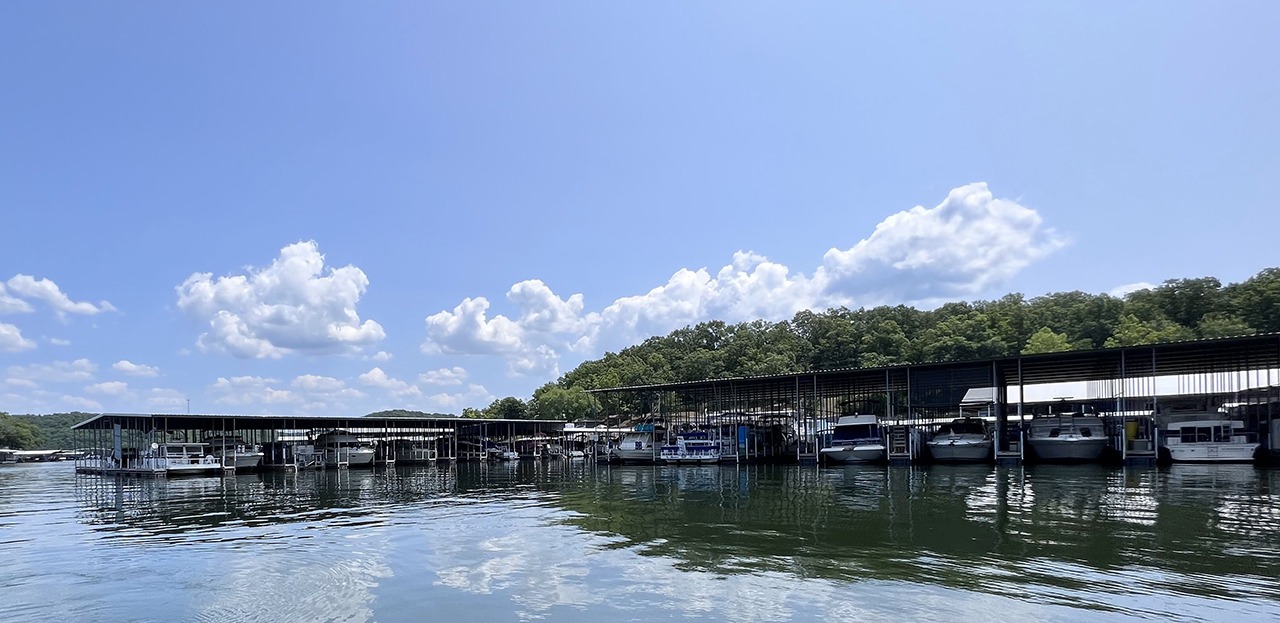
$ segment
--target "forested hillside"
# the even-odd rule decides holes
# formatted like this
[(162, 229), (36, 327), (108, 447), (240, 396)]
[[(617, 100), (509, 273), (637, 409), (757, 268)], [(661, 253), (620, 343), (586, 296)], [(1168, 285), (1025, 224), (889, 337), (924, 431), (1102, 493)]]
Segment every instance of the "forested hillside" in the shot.
[(1242, 282), (1223, 286), (1217, 278), (1176, 279), (1120, 297), (1076, 291), (1050, 294), (1029, 299), (1013, 293), (998, 300), (948, 303), (927, 312), (902, 305), (851, 310), (840, 307), (822, 312), (802, 311), (788, 321), (729, 324), (718, 321), (703, 322), (584, 363), (536, 391), (529, 404), (510, 397), (467, 415), (489, 417), (583, 418), (598, 412), (600, 406), (581, 390), (645, 384), (910, 363), (949, 361), (1243, 335), (1280, 331), (1280, 268), (1269, 268)]

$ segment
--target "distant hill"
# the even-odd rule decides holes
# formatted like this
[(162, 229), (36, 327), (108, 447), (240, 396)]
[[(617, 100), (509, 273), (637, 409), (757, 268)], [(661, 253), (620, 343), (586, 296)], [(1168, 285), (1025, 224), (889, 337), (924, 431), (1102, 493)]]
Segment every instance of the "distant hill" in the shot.
[(362, 417), (369, 418), (455, 418), (459, 416), (454, 414), (442, 413), (429, 413), (418, 411), (399, 409), (393, 409), (369, 413)]

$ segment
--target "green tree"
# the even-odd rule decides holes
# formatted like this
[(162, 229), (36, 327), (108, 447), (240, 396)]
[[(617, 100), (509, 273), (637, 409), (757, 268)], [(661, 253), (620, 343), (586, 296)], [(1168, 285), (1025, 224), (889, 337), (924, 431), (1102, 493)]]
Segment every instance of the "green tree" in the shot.
[(1139, 319), (1131, 314), (1124, 317), (1114, 335), (1106, 340), (1105, 346), (1110, 347), (1130, 346), (1191, 339), (1195, 336), (1189, 329), (1163, 319), (1148, 322)]
[(5, 412), (0, 412), (0, 446), (15, 449), (34, 449), (40, 444), (41, 436), (39, 429), (34, 425), (21, 418), (15, 417)]
[(506, 397), (493, 401), (485, 410), (485, 417), (489, 419), (529, 419), (528, 405), (521, 399), (514, 397)]
[(600, 405), (594, 396), (579, 388), (565, 388), (553, 383), (548, 383), (535, 391), (528, 409), (534, 419), (574, 421), (593, 417), (600, 413)]
[(1223, 296), (1226, 301), (1226, 306), (1232, 314), (1247, 326), (1261, 332), (1280, 332), (1280, 267), (1264, 269), (1251, 278), (1238, 284), (1233, 284), (1224, 288)]
[(1022, 350), (1021, 354), (1033, 354), (1059, 352), (1072, 350), (1071, 343), (1066, 333), (1057, 333), (1047, 327), (1043, 327), (1031, 336)]

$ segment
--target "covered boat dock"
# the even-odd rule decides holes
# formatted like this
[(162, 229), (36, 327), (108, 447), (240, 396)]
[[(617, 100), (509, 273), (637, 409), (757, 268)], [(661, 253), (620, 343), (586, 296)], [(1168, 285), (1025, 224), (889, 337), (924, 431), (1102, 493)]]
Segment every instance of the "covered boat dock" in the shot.
[(1068, 410), (1094, 413), (1105, 419), (1109, 458), (1129, 463), (1155, 461), (1160, 445), (1160, 420), (1184, 412), (1224, 412), (1243, 421), (1268, 451), (1276, 448), (1280, 434), (1280, 333), (967, 361), (829, 370), (769, 376), (713, 379), (592, 390), (614, 410), (628, 410), (648, 421), (663, 421), (670, 429), (718, 428), (730, 451), (741, 461), (814, 460), (840, 415), (875, 414), (885, 426), (889, 461), (908, 462), (922, 458), (923, 440), (942, 424), (962, 415), (986, 418), (994, 424), (993, 460), (1013, 463), (1027, 458), (1026, 433), (1032, 418)]

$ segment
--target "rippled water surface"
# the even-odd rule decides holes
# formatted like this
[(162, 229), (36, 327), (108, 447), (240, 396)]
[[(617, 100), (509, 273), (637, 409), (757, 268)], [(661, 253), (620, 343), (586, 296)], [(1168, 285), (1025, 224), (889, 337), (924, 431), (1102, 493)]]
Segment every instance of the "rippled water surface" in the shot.
[(806, 466), (624, 467), (525, 462), (498, 466), (471, 465), (144, 480), (76, 475), (68, 463), (0, 467), (0, 617), (7, 621), (590, 621), (784, 621), (788, 620), (1035, 621), (1126, 620), (1251, 621), (1280, 620), (1280, 476), (1248, 466), (1196, 466), (1118, 470), (1095, 467), (817, 467)]

